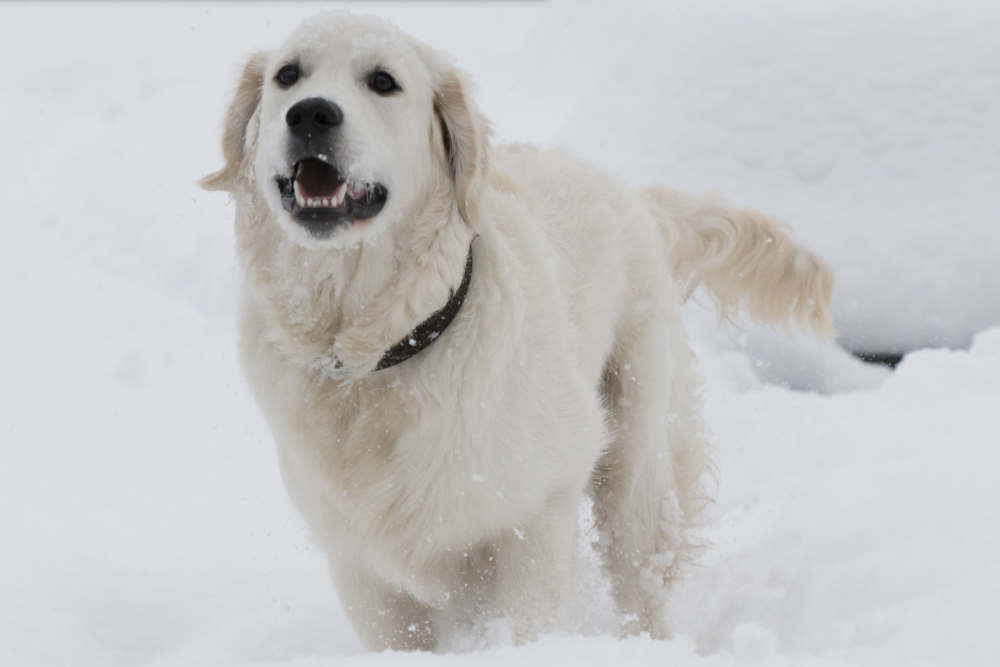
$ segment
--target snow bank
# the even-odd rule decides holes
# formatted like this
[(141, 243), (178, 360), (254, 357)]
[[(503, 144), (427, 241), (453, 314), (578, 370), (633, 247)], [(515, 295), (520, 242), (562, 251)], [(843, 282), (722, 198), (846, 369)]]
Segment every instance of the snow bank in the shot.
[[(580, 634), (443, 657), (363, 654), (336, 601), (325, 565), (282, 490), (270, 437), (247, 393), (233, 354), (235, 274), (229, 204), (194, 188), (194, 179), (218, 166), (218, 123), (242, 54), (277, 42), (316, 5), (0, 6), (0, 52), (13, 67), (0, 114), (0, 197), (6, 212), (0, 231), (0, 303), (4, 303), (1, 394), (4, 465), (0, 466), (0, 597), (0, 665), (296, 665), (426, 663), (733, 665), (991, 664), (1000, 649), (992, 623), (1000, 581), (993, 507), (1000, 506), (994, 412), (1000, 398), (1000, 329), (981, 333), (967, 352), (927, 351), (910, 354), (893, 375), (802, 338), (786, 342), (756, 328), (715, 334), (713, 317), (694, 303), (687, 314), (707, 381), (707, 415), (722, 476), (709, 552), (671, 601), (675, 640), (610, 639), (607, 591), (584, 547)], [(839, 268), (838, 320), (848, 342), (895, 350), (932, 342), (958, 344), (997, 319), (995, 192), (997, 127), (988, 114), (997, 101), (996, 10), (991, 6), (837, 5), (837, 10), (774, 1), (755, 4), (631, 8), (612, 15), (593, 7), (394, 5), (373, 9), (456, 55), (479, 78), (482, 103), (505, 136), (566, 145), (635, 181), (662, 181), (695, 190), (712, 189), (787, 218)]]
[(713, 531), (713, 548), (672, 604), (677, 632), (696, 637), (702, 651), (738, 650), (742, 631), (749, 623), (781, 655), (816, 655), (858, 663), (891, 664), (989, 664), (1000, 652), (1000, 640), (991, 632), (993, 600), (1000, 590), (1000, 570), (994, 565), (1000, 537), (991, 514), (999, 499), (996, 470), (1000, 460), (998, 431), (993, 414), (1000, 399), (1000, 328), (977, 336), (970, 352), (937, 350), (912, 353), (877, 390), (831, 396), (798, 393), (776, 387), (760, 387), (747, 392), (714, 383), (706, 415), (713, 431), (722, 478)]
[(662, 182), (693, 191), (714, 191), (783, 219), (833, 263), (838, 279), (834, 316), (844, 344), (857, 351), (900, 352), (927, 346), (965, 346), (976, 331), (1000, 324), (1000, 213), (995, 200), (1000, 189), (1000, 40), (1000, 6), (992, 2), (847, 1), (838, 3), (773, 1), (682, 2), (642, 3), (611, 11), (606, 3), (561, 2), (543, 15), (512, 70), (517, 78), (512, 98), (533, 101), (503, 117), (501, 127), (544, 143), (563, 145), (636, 183)]

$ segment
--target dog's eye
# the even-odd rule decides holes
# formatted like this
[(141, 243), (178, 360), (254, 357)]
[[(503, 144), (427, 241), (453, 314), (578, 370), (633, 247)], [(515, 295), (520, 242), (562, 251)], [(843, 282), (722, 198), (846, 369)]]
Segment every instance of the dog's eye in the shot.
[(286, 88), (296, 83), (299, 77), (299, 69), (297, 65), (289, 64), (281, 68), (276, 75), (275, 78), (279, 85)]
[(397, 91), (401, 90), (393, 77), (383, 70), (376, 70), (369, 75), (367, 83), (369, 88), (373, 91), (383, 96), (391, 94)]

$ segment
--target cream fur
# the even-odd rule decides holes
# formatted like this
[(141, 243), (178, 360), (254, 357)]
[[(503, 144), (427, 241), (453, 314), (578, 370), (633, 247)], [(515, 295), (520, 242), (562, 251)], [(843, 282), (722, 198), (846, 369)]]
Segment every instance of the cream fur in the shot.
[[(250, 58), (227, 115), (223, 144), (227, 165), (202, 183), (235, 195), (238, 250), (244, 275), (240, 333), (242, 361), (252, 389), (274, 432), (286, 488), (329, 556), (331, 573), (345, 609), (366, 646), (433, 649), (451, 623), (498, 617), (509, 619), (518, 642), (557, 627), (572, 588), (578, 505), (590, 494), (624, 631), (664, 636), (663, 606), (666, 589), (698, 549), (693, 530), (709, 497), (703, 485), (712, 472), (698, 414), (698, 381), (681, 319), (682, 291), (702, 281), (725, 308), (746, 302), (754, 316), (779, 325), (794, 316), (825, 330), (832, 277), (822, 262), (761, 215), (662, 189), (634, 192), (616, 179), (559, 151), (490, 147), (488, 124), (472, 103), (463, 76), (441, 56), (376, 19), (334, 13), (311, 20), (274, 53)], [(287, 107), (310, 94), (334, 98), (344, 110), (342, 166), (376, 176), (390, 187), (390, 202), (377, 217), (315, 243), (277, 206), (273, 180)], [(399, 366), (373, 372), (380, 355), (444, 302), (461, 277), (470, 242), (475, 268), (466, 301), (456, 320), (433, 345)], [(377, 100), (357, 82), (359, 72), (377, 62), (393, 69), (405, 92)], [(281, 92), (271, 81), (276, 70), (293, 55), (311, 72), (303, 85)]]

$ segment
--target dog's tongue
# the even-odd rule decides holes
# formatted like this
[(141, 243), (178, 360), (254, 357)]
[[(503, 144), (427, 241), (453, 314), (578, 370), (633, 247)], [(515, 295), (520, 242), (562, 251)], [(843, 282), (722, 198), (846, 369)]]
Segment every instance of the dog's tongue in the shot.
[(299, 162), (298, 168), (295, 179), (305, 197), (316, 198), (327, 198), (333, 196), (341, 180), (336, 169), (323, 161), (313, 158), (307, 158)]

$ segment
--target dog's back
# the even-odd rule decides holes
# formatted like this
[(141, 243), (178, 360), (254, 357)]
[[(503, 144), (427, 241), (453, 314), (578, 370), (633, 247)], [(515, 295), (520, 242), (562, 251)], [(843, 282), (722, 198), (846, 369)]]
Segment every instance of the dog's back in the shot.
[[(541, 208), (538, 217), (547, 221), (546, 236), (552, 246), (551, 262), (565, 284), (602, 282), (601, 290), (580, 289), (576, 310), (585, 314), (588, 302), (602, 295), (625, 302), (624, 290), (636, 291), (639, 282), (656, 278), (646, 270), (636, 276), (636, 258), (651, 252), (659, 253), (670, 277), (680, 282), (685, 299), (701, 284), (714, 299), (723, 317), (743, 306), (757, 321), (784, 328), (793, 322), (809, 326), (822, 337), (833, 333), (829, 309), (833, 286), (833, 273), (823, 259), (795, 240), (784, 226), (753, 209), (733, 207), (717, 197), (689, 195), (661, 186), (640, 189), (639, 196), (617, 178), (560, 151), (544, 151), (518, 146), (496, 151), (498, 174), (511, 173), (509, 181), (501, 176), (501, 190), (531, 187), (528, 198)], [(595, 308), (606, 315), (616, 310), (610, 301)], [(666, 242), (665, 258), (662, 243), (656, 243), (652, 235)]]

